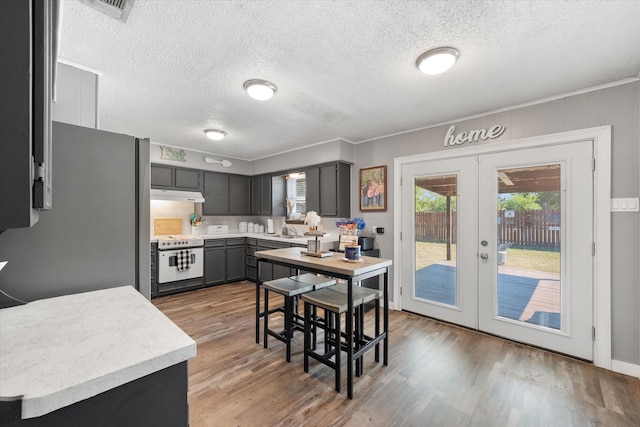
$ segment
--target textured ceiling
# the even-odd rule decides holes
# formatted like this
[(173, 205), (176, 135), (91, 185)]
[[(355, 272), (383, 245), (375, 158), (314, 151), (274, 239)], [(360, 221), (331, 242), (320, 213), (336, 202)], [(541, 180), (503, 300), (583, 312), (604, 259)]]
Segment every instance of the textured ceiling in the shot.
[[(640, 71), (640, 1), (200, 1), (136, 0), (125, 24), (73, 0), (63, 1), (60, 58), (100, 71), (99, 98), (99, 128), (149, 138), (154, 142), (249, 160), (339, 138), (355, 143), (637, 76)], [(453, 46), (461, 52), (458, 62), (449, 72), (435, 77), (419, 73), (414, 62), (421, 53), (439, 46)], [(257, 78), (276, 83), (279, 92), (268, 102), (249, 99), (242, 87), (244, 81)], [(229, 133), (223, 141), (208, 141), (202, 131), (206, 128), (220, 128)]]

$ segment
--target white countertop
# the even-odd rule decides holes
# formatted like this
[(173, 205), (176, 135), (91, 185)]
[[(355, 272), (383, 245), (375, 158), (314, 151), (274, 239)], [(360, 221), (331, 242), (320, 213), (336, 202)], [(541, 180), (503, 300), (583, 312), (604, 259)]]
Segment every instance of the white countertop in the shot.
[(196, 355), (196, 343), (168, 318), (132, 287), (127, 286), (40, 300), (24, 305), (0, 310), (0, 400), (9, 400), (22, 395), (22, 418), (38, 417), (187, 360)]
[[(266, 233), (250, 233), (230, 232), (232, 233), (216, 234), (201, 234), (195, 235), (207, 239), (236, 238), (243, 238), (243, 237), (267, 240), (300, 244), (306, 246), (308, 240), (314, 240), (316, 237), (303, 235), (293, 238), (277, 237), (277, 235), (270, 235)], [(335, 233), (329, 233), (317, 239), (323, 242), (339, 242), (339, 234)], [(157, 242), (157, 236), (152, 236), (151, 241), (152, 243)]]

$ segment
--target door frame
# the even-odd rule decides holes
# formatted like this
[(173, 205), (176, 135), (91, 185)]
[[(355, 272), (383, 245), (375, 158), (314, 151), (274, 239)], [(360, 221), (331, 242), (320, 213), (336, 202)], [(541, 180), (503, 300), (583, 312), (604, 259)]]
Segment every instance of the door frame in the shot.
[[(610, 200), (611, 196), (611, 125), (590, 128), (478, 145), (394, 158), (394, 230), (401, 230), (402, 208), (401, 191), (402, 166), (409, 163), (493, 153), (518, 149), (551, 146), (588, 140), (593, 141), (593, 154), (595, 162), (593, 189), (594, 193), (593, 232), (595, 247), (593, 267), (593, 319), (596, 332), (593, 344), (593, 365), (611, 370), (611, 264), (610, 260), (611, 246)], [(393, 309), (402, 311), (402, 301), (400, 291), (402, 280), (402, 269), (396, 266), (393, 273)], [(399, 267), (403, 264), (400, 233), (394, 233), (394, 264)]]

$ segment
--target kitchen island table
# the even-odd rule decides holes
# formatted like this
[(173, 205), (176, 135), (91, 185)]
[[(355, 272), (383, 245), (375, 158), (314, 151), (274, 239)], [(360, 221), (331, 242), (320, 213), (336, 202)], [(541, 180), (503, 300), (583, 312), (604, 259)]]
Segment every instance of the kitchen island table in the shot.
[[(345, 259), (344, 254), (334, 253), (327, 257), (318, 257), (303, 255), (300, 248), (284, 248), (256, 252), (255, 256), (258, 261), (258, 272), (256, 284), (256, 343), (259, 343), (260, 329), (260, 319), (264, 314), (261, 310), (260, 294), (261, 284), (260, 268), (262, 263), (269, 263), (295, 269), (297, 274), (302, 270), (344, 280), (347, 282), (347, 302), (348, 306), (346, 315), (347, 389), (348, 398), (353, 398), (353, 375), (354, 361), (360, 358), (367, 351), (378, 346), (381, 341), (383, 345), (383, 364), (388, 366), (388, 273), (393, 260), (364, 256), (357, 262), (352, 262)], [(352, 287), (364, 279), (383, 276), (383, 331), (358, 351), (354, 352), (353, 296)]]

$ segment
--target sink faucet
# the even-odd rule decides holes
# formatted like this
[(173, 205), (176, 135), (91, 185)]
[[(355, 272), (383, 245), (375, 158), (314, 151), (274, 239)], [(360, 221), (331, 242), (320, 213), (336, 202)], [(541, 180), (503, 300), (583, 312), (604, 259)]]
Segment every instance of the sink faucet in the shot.
[(292, 227), (286, 227), (287, 233), (287, 234), (291, 235), (298, 236), (298, 232), (296, 228)]

